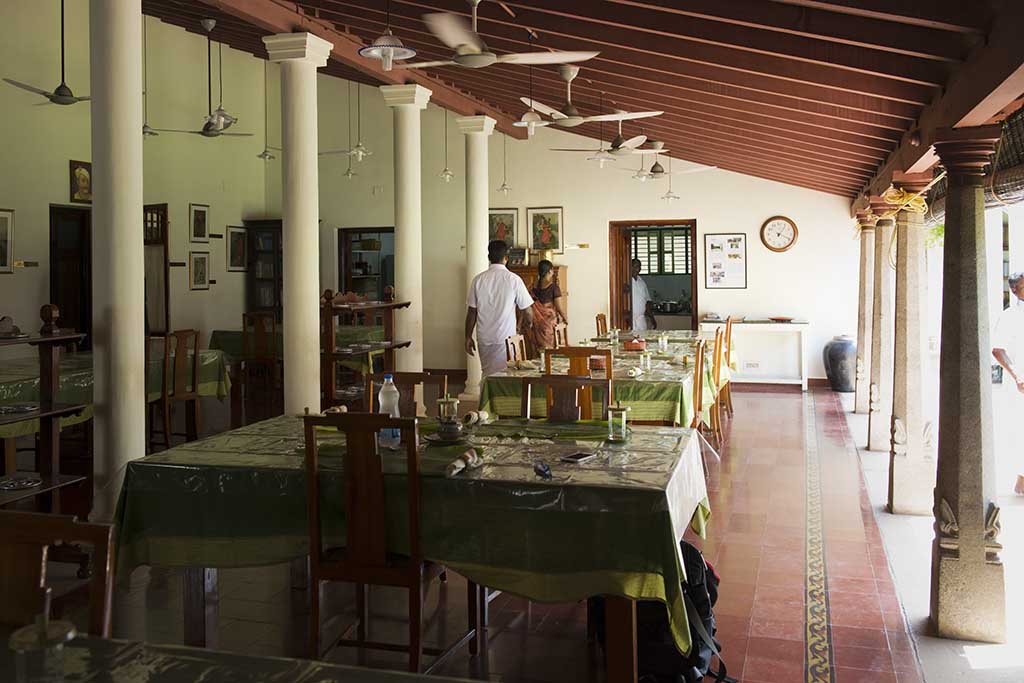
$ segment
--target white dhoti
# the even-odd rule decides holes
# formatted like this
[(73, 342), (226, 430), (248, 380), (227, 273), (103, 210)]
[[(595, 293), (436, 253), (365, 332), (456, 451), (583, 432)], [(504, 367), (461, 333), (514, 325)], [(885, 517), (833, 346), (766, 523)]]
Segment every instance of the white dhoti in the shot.
[(481, 373), (484, 378), (503, 371), (507, 369), (507, 363), (506, 344), (504, 342), (496, 344), (478, 344), (478, 351), (481, 364)]

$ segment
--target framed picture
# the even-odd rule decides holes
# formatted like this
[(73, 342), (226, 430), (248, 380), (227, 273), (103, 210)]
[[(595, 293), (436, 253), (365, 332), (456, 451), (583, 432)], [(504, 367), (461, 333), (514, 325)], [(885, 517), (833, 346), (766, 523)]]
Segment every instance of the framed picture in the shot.
[(190, 242), (209, 242), (209, 205), (195, 204), (189, 203), (189, 210)]
[(704, 234), (705, 248), (705, 289), (745, 289), (747, 285), (746, 238), (745, 233)]
[(0, 273), (13, 273), (13, 267), (14, 253), (13, 248), (14, 226), (14, 210), (0, 209)]
[(69, 160), (69, 190), (70, 202), (77, 203), (92, 204), (91, 177), (91, 162)]
[(505, 241), (510, 248), (516, 246), (518, 209), (514, 208), (505, 209), (503, 208), (493, 208), (489, 210), (489, 241), (500, 240)]
[(551, 250), (555, 253), (564, 254), (564, 236), (563, 213), (562, 207), (543, 207), (541, 208), (526, 208), (526, 215), (528, 227), (529, 248), (535, 251)]
[(248, 232), (244, 227), (234, 226), (228, 226), (226, 230), (226, 270), (229, 272), (243, 272), (247, 270), (247, 240)]
[(208, 290), (210, 279), (210, 256), (209, 252), (203, 251), (191, 251), (189, 255), (189, 286), (190, 290)]

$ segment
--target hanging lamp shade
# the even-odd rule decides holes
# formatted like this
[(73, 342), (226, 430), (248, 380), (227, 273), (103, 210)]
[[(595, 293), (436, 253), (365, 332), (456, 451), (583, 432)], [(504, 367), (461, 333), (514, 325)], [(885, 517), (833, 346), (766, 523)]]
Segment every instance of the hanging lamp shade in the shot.
[(391, 71), (395, 61), (408, 60), (417, 54), (415, 49), (405, 46), (399, 38), (393, 35), (389, 26), (383, 34), (377, 38), (369, 45), (360, 49), (359, 54), (366, 58), (381, 60), (384, 72)]

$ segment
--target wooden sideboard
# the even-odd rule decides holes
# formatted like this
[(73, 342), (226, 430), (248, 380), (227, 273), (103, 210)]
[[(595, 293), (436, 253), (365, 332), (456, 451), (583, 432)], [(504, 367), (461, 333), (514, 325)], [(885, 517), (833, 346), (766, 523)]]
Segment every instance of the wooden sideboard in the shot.
[[(535, 264), (528, 266), (508, 266), (509, 270), (519, 276), (525, 283), (528, 289), (532, 291), (537, 279), (537, 268)], [(556, 279), (562, 292), (563, 297), (568, 297), (568, 266), (555, 264), (554, 267), (556, 275)]]

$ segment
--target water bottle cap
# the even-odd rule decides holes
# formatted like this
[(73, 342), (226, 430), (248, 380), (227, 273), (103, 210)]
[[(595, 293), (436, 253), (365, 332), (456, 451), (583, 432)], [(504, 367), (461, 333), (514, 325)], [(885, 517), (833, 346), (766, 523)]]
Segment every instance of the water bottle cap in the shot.
[(393, 380), (393, 375), (389, 373), (383, 375), (384, 381)]

